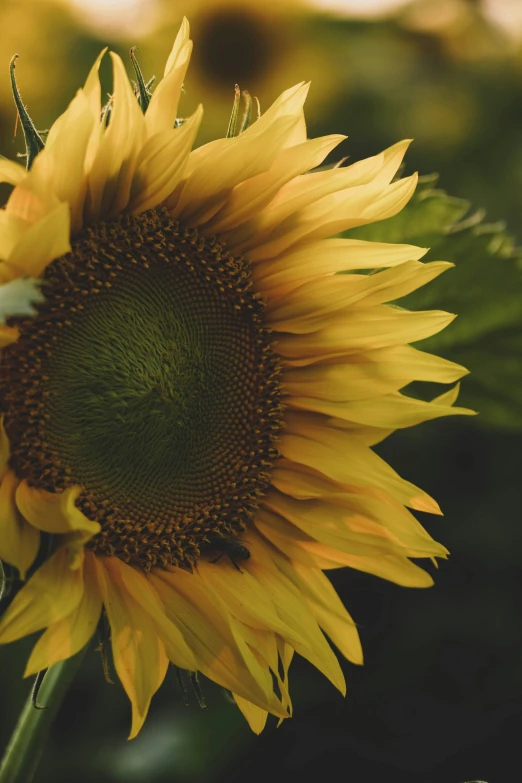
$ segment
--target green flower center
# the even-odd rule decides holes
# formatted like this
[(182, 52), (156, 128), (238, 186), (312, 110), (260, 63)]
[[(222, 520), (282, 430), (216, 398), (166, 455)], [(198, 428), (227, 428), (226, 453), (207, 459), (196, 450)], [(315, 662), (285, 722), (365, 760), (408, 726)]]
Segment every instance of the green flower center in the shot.
[(263, 305), (253, 292), (248, 263), (230, 255), (222, 244), (179, 227), (167, 214), (153, 211), (87, 229), (73, 244), (71, 253), (53, 262), (46, 271), (45, 301), (35, 318), (19, 320), (20, 340), (5, 350), (0, 371), (0, 389), (13, 470), (36, 487), (56, 492), (78, 483), (84, 490), (78, 503), (86, 515), (101, 522), (102, 532), (90, 542), (96, 553), (116, 556), (142, 567), (177, 565), (191, 567), (203, 547), (218, 538), (233, 538), (252, 517), (269, 482), (268, 471), (277, 454), (274, 443), (281, 424), (279, 370), (262, 317)]

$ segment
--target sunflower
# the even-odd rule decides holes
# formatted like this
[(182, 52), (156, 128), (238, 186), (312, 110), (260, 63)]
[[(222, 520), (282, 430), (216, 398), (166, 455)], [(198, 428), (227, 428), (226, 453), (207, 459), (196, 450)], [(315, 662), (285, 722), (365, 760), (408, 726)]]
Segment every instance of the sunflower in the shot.
[(308, 85), (289, 88), (251, 125), (191, 151), (202, 115), (201, 107), (183, 124), (176, 123), (178, 101), (191, 53), (188, 23), (184, 20), (156, 92), (136, 98), (120, 58), (111, 52), (115, 83), (110, 108), (101, 114), (99, 56), (84, 85), (55, 124), (29, 170), (1, 158), (0, 176), (14, 187), (0, 218), (0, 284), (9, 285), (21, 278), (40, 278), (45, 302), (34, 302), (36, 312), (9, 318), (1, 329), (0, 556), (26, 580), (0, 622), (0, 642), (6, 643), (43, 630), (27, 662), (26, 675), (33, 675), (85, 648), (103, 616), (108, 620), (115, 669), (132, 705), (131, 738), (138, 733), (169, 665), (204, 675), (230, 691), (255, 733), (262, 730), (269, 712), (282, 720), (292, 714), (287, 675), (294, 651), (306, 658), (344, 693), (343, 673), (324, 633), (348, 660), (363, 663), (357, 629), (323, 571), (347, 565), (406, 586), (430, 586), (432, 578), (408, 558), (444, 558), (448, 551), (429, 536), (408, 509), (439, 513), (437, 503), (390, 468), (371, 448), (394, 430), (465, 409), (454, 408), (457, 386), (428, 404), (399, 392), (413, 380), (451, 383), (467, 372), (462, 367), (407, 345), (444, 328), (454, 317), (441, 311), (411, 312), (386, 304), (425, 284), (452, 265), (443, 262), (421, 263), (425, 248), (327, 237), (398, 213), (414, 192), (416, 175), (393, 181), (409, 142), (347, 167), (313, 171), (344, 137), (337, 135), (307, 140), (303, 111)]

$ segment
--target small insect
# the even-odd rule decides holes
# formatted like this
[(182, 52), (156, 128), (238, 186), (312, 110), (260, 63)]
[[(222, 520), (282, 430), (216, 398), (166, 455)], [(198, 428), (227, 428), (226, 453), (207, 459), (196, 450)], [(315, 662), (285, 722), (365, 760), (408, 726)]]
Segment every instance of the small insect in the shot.
[(241, 572), (241, 570), (236, 561), (237, 560), (246, 560), (250, 558), (250, 550), (241, 542), (234, 539), (222, 539), (220, 538), (213, 541), (208, 545), (208, 549), (218, 551), (220, 552), (219, 556), (210, 562), (217, 563), (223, 556), (227, 556), (237, 570)]

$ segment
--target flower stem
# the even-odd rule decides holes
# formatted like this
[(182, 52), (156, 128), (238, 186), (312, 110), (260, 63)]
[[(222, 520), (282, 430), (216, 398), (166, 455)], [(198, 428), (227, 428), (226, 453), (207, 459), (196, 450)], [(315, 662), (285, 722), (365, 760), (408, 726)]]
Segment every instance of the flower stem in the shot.
[(74, 656), (51, 667), (46, 673), (38, 692), (38, 704), (44, 708), (36, 708), (33, 703), (33, 693), (30, 694), (22, 711), (7, 748), (0, 769), (0, 783), (30, 783), (36, 770), (47, 739), (50, 728), (66, 693), (83, 659), (86, 647)]

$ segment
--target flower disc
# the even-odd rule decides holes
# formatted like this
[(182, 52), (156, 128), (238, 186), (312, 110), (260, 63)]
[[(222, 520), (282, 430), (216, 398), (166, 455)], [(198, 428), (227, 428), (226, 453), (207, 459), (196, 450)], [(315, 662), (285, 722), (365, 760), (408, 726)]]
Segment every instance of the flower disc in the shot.
[(90, 544), (98, 554), (114, 555), (142, 567), (177, 565), (192, 566), (202, 546), (219, 536), (229, 538), (241, 531), (253, 514), (268, 483), (268, 469), (277, 454), (273, 443), (280, 425), (279, 371), (262, 318), (262, 303), (252, 292), (248, 263), (230, 255), (222, 244), (200, 237), (195, 229), (184, 231), (168, 214), (151, 211), (89, 228), (72, 244), (72, 252), (50, 264), (45, 275), (46, 303), (40, 307), (36, 318), (17, 321), (22, 337), (5, 351), (0, 372), (0, 388), (13, 468), (32, 485), (55, 493), (78, 483), (85, 489), (78, 503), (85, 515), (100, 522), (103, 530)]

